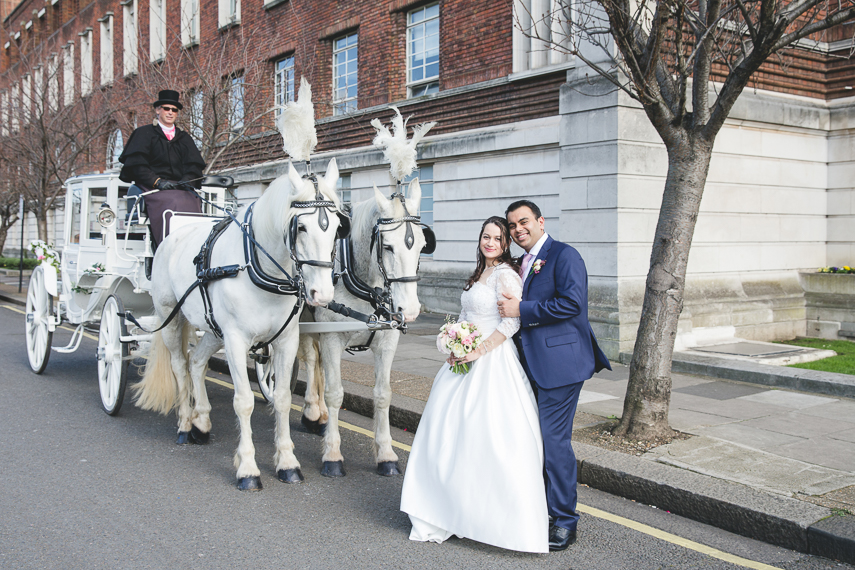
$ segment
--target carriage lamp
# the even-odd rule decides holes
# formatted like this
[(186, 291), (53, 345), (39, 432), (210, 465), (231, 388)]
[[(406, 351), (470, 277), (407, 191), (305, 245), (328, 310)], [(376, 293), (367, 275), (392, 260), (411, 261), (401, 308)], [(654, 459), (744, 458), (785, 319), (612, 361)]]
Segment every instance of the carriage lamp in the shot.
[(99, 223), (102, 227), (106, 228), (114, 224), (116, 220), (116, 216), (114, 211), (113, 211), (106, 202), (102, 204), (100, 210), (97, 217)]

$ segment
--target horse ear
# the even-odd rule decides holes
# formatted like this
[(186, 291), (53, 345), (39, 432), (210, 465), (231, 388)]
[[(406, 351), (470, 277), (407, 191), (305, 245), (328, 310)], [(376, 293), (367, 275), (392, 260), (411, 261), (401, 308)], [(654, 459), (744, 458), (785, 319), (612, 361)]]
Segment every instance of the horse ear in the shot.
[(410, 183), (406, 199), (408, 211), (413, 215), (419, 215), (422, 192), (418, 178), (414, 178)]
[(328, 186), (332, 190), (336, 188), (337, 182), (339, 178), (339, 168), (338, 170), (336, 159), (332, 158), (328, 165), (328, 166), (324, 175), (324, 180)]
[(302, 178), (294, 166), (292, 162), (289, 161), (289, 169), (288, 176), (292, 186), (292, 195), (298, 195), (302, 192), (303, 188), (303, 180)]
[(382, 216), (388, 218), (393, 217), (393, 209), (390, 200), (385, 197), (379, 190), (374, 183), (374, 191), (375, 201), (380, 212)]

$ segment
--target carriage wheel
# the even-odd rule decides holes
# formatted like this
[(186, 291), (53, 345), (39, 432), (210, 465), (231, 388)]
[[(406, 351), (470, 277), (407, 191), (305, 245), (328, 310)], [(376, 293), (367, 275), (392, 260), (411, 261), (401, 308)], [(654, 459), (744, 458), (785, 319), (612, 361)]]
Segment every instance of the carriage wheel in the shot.
[(110, 415), (117, 415), (121, 407), (126, 387), (129, 361), (128, 357), (129, 351), (128, 344), (121, 342), (120, 337), (127, 334), (125, 323), (118, 315), (124, 313), (123, 304), (118, 297), (111, 295), (106, 301), (102, 311), (97, 352), (99, 385), (102, 406), (105, 412)]
[(47, 291), (45, 287), (44, 271), (42, 267), (36, 267), (31, 276), (28, 287), (26, 302), (26, 342), (28, 359), (32, 370), (37, 374), (41, 374), (47, 366), (51, 350), (52, 334), (49, 321), (53, 316), (53, 297)]
[[(255, 368), (258, 384), (261, 392), (267, 402), (273, 403), (273, 394), (275, 386), (275, 376), (273, 371), (272, 360), (272, 350), (268, 346), (265, 350), (266, 354), (271, 356), (265, 365), (255, 361)], [(299, 370), (299, 360), (295, 359), (293, 366), (290, 385), (290, 390), (293, 394), (296, 385), (297, 377)]]

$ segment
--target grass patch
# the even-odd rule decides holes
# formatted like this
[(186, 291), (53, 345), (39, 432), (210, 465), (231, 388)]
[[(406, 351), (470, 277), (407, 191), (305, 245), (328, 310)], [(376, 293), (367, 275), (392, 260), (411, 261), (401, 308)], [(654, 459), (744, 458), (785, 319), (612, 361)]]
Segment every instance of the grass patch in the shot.
[(782, 342), (781, 344), (785, 344), (818, 349), (829, 349), (836, 352), (837, 356), (811, 362), (791, 365), (791, 367), (846, 374), (855, 375), (855, 342), (843, 340), (838, 340), (812, 339), (800, 339)]
[[(20, 267), (20, 258), (14, 258), (0, 257), (0, 267), (10, 269), (18, 270)], [(39, 260), (32, 258), (26, 258), (23, 260), (24, 270), (31, 270), (40, 264)]]

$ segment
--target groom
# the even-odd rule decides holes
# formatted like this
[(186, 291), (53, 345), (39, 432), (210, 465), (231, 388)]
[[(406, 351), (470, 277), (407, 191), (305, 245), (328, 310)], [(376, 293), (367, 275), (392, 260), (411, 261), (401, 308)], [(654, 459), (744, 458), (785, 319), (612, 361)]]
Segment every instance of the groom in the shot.
[(501, 317), (520, 317), (521, 327), (514, 340), (520, 352), (521, 360), (537, 398), (544, 447), (546, 488), (548, 509), (553, 522), (549, 530), (549, 548), (554, 551), (563, 550), (576, 541), (576, 530), (579, 517), (576, 511), (577, 495), (577, 463), (571, 446), (572, 426), (583, 382), (604, 368), (611, 369), (608, 359), (599, 348), (588, 320), (587, 275), (584, 261), (574, 248), (551, 238), (545, 231), (545, 221), (537, 205), (526, 199), (511, 204), (505, 212), (513, 240), (526, 251), (521, 264), (523, 283), (522, 302), (506, 294), (498, 303)]

